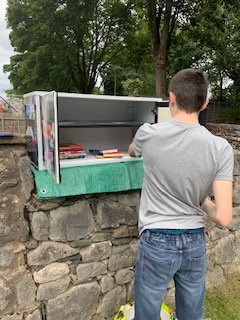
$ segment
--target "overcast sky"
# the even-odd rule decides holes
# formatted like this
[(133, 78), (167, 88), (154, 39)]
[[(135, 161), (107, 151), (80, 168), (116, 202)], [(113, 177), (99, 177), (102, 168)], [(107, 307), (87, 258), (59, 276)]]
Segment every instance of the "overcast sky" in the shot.
[(6, 99), (6, 95), (4, 91), (11, 88), (11, 85), (8, 79), (8, 74), (3, 73), (3, 65), (5, 64), (9, 64), (10, 62), (10, 57), (15, 54), (14, 53), (13, 48), (10, 43), (8, 35), (10, 30), (6, 28), (6, 23), (5, 19), (7, 0), (0, 0), (0, 96), (1, 96)]

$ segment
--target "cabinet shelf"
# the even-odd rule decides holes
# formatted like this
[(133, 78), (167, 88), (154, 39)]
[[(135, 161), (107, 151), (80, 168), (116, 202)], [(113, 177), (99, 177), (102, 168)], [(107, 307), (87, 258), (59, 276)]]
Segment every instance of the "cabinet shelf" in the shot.
[(140, 158), (130, 157), (127, 151), (120, 151), (123, 153), (123, 157), (115, 158), (111, 158), (95, 159), (97, 158), (93, 155), (89, 153), (86, 154), (88, 155), (84, 158), (68, 159), (61, 159), (60, 162), (60, 167), (62, 168), (79, 166), (94, 165), (103, 164), (114, 163), (125, 162), (138, 161), (143, 160)]
[(86, 128), (95, 127), (138, 127), (144, 123), (145, 122), (140, 121), (136, 121), (132, 120), (128, 121), (111, 121), (107, 120), (99, 121), (87, 120), (81, 121), (63, 120), (65, 121), (59, 121), (58, 126), (62, 128), (64, 127), (68, 128), (88, 127)]

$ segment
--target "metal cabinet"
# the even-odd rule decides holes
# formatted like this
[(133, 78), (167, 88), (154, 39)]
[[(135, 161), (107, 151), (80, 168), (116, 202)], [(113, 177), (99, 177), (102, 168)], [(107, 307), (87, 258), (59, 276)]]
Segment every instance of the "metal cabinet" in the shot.
[[(48, 170), (55, 179), (56, 183), (60, 183), (61, 169), (71, 167), (79, 166), (100, 165), (115, 162), (126, 162), (134, 160), (126, 154), (128, 147), (138, 127), (145, 122), (154, 123), (167, 120), (171, 117), (168, 106), (168, 102), (158, 98), (93, 95), (69, 93), (36, 91), (24, 95), (25, 109), (27, 124), (27, 133), (32, 136), (32, 142), (28, 145), (28, 149), (33, 165), (39, 170)], [(63, 143), (71, 143), (83, 145), (87, 153), (84, 158), (59, 160), (59, 144)], [(98, 159), (92, 154), (88, 153), (90, 149), (107, 149), (110, 148), (116, 148), (124, 154), (123, 158)]]

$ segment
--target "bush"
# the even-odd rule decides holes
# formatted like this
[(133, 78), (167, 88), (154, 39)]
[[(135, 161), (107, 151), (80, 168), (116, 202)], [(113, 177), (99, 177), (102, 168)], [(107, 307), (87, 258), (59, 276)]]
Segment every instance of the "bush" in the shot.
[(240, 124), (240, 108), (238, 107), (230, 107), (232, 108), (223, 109), (218, 111), (216, 116), (217, 122), (233, 124)]

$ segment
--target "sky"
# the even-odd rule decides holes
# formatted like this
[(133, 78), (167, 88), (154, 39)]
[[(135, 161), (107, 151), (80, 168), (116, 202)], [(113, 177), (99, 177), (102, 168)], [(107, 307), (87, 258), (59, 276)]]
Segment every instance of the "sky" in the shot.
[(11, 89), (12, 87), (9, 80), (8, 79), (8, 74), (3, 73), (3, 65), (5, 64), (9, 64), (10, 62), (10, 57), (15, 54), (13, 48), (10, 43), (9, 36), (10, 29), (7, 29), (5, 18), (7, 2), (7, 0), (0, 0), (0, 96), (6, 99), (6, 94), (3, 90)]

